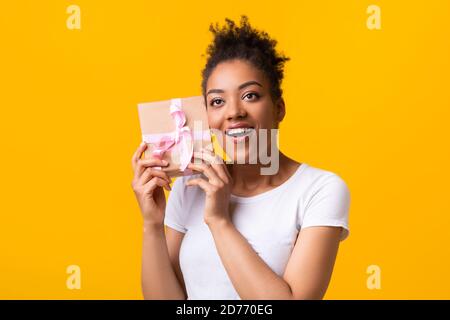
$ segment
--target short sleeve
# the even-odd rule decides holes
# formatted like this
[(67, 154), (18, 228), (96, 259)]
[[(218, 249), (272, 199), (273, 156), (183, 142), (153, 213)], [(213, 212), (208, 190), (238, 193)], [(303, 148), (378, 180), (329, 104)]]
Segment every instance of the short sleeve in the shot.
[(169, 194), (165, 213), (164, 224), (180, 232), (186, 233), (187, 230), (185, 226), (185, 217), (183, 213), (182, 207), (183, 209), (182, 202), (183, 204), (184, 186), (183, 177), (178, 177), (175, 181)]
[(349, 236), (349, 218), (350, 196), (349, 188), (343, 179), (335, 174), (330, 175), (332, 176), (327, 177), (315, 191), (307, 202), (304, 211), (304, 215), (302, 221), (301, 228), (304, 228), (314, 226), (339, 226), (343, 227), (340, 240), (343, 241)]

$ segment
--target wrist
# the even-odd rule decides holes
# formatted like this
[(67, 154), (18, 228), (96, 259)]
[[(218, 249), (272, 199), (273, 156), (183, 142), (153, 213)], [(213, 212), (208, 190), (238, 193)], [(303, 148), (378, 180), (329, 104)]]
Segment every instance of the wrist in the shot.
[(233, 224), (232, 223), (230, 219), (224, 218), (215, 218), (211, 219), (205, 220), (205, 222), (210, 229), (224, 228), (229, 226)]
[(143, 228), (143, 232), (157, 232), (164, 231), (164, 224), (162, 223), (157, 223), (153, 221), (148, 221), (144, 220), (142, 224)]

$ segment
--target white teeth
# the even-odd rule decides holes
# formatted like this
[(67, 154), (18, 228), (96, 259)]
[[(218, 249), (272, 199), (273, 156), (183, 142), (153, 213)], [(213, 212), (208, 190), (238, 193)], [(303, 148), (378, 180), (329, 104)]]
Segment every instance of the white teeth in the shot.
[(230, 129), (226, 130), (226, 134), (233, 137), (238, 137), (247, 135), (255, 129), (253, 128), (233, 128), (235, 129)]

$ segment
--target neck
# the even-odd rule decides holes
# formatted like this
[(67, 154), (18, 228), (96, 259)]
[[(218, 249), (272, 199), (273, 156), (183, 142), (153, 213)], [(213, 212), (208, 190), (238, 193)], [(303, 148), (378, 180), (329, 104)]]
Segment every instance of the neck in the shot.
[(279, 152), (279, 165), (278, 172), (272, 175), (261, 175), (261, 169), (268, 166), (261, 165), (260, 163), (254, 164), (232, 164), (228, 165), (228, 169), (230, 173), (233, 180), (233, 190), (235, 190), (239, 193), (246, 192), (251, 192), (257, 189), (264, 188), (276, 184), (276, 182), (283, 173), (291, 160), (281, 152)]

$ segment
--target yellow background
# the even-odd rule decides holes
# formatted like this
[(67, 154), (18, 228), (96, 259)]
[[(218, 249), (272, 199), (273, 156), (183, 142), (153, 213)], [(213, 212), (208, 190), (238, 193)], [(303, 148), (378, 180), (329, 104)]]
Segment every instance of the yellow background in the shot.
[[(450, 1), (444, 1), (175, 1), (3, 1), (0, 10), (1, 59), (0, 72), (0, 135), (1, 139), (0, 242), (0, 298), (79, 299), (140, 299), (141, 217), (130, 185), (132, 177), (130, 158), (141, 140), (136, 103), (200, 94), (200, 72), (205, 61), (202, 56), (211, 38), (208, 28), (210, 23), (247, 14), (252, 24), (267, 31), (279, 41), (279, 46), (292, 60), (286, 64), (285, 93), (287, 116), (281, 127), (280, 148), (296, 160), (339, 173), (351, 189), (350, 236), (341, 246), (326, 299), (450, 299), (449, 201), (450, 39)], [(81, 291), (66, 288), (66, 267), (73, 264), (81, 267)], [(382, 30), (368, 30), (366, 8), (371, 4), (380, 5)], [(68, 30), (66, 8), (72, 3), (81, 7), (81, 30)], [(368, 266), (373, 264), (381, 267), (381, 290), (369, 290), (366, 285)]]

